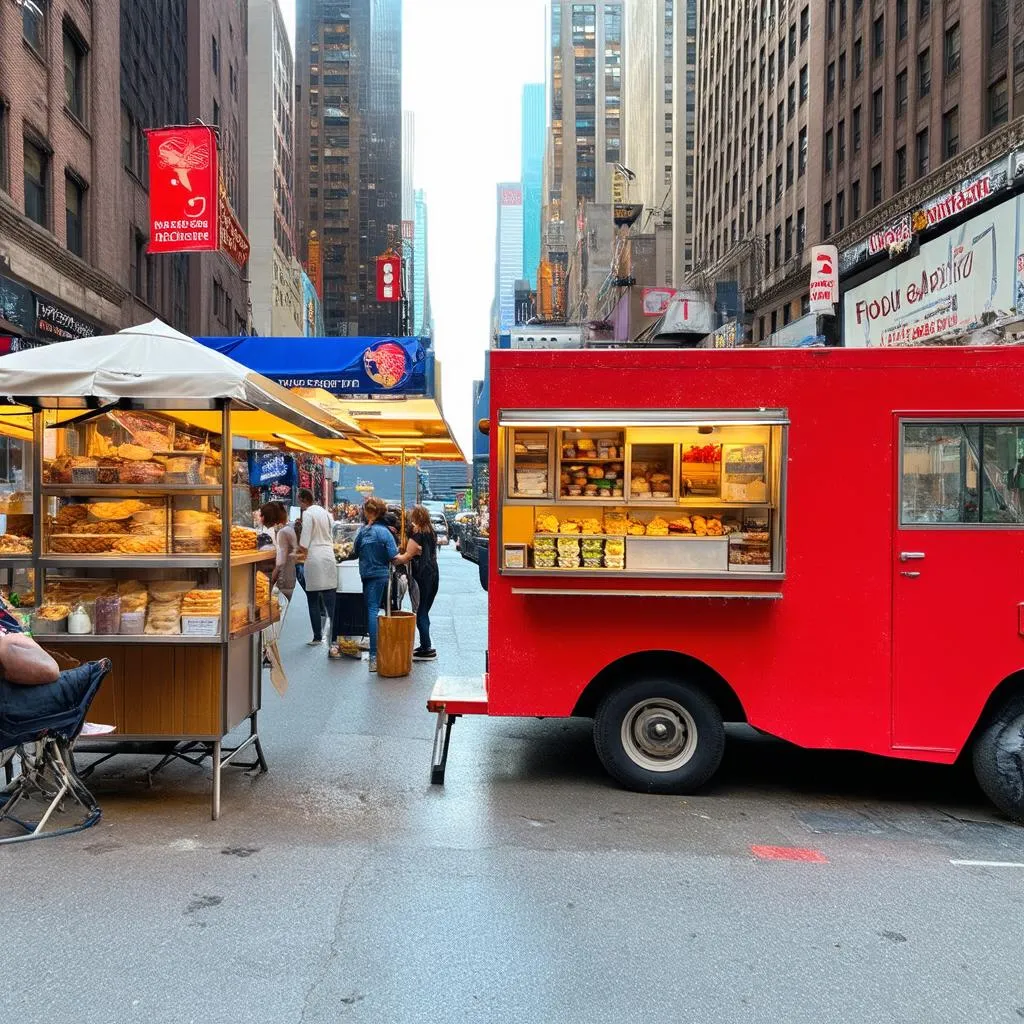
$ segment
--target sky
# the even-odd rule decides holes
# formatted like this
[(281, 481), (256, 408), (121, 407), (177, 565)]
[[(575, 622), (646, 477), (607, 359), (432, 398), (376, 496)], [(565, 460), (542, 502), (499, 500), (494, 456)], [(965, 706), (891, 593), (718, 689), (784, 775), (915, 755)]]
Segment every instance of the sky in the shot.
[[(489, 345), (490, 313), (494, 290), (496, 183), (520, 179), (520, 98), (523, 84), (544, 81), (544, 0), (403, 0), (403, 107), (416, 113), (415, 187), (425, 189), (429, 214), (429, 280), (437, 355), (442, 362), (444, 412), (468, 458), (472, 454), (472, 381), (483, 376), (483, 354)], [(295, 0), (279, 0), (294, 37)]]

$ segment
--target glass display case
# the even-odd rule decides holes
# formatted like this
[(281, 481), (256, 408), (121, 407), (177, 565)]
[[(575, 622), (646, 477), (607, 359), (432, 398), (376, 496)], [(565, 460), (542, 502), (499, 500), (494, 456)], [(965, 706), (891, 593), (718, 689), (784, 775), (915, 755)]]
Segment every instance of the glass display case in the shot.
[[(571, 426), (550, 425), (546, 447), (556, 446), (557, 493), (538, 493), (532, 501), (525, 500), (521, 481), (511, 480), (518, 467), (512, 456), (504, 484), (499, 515), (501, 534), (500, 569), (507, 572), (730, 577), (739, 574), (783, 573), (781, 496), (785, 441), (785, 423), (760, 422), (751, 414), (722, 415), (721, 422), (687, 422), (684, 413), (676, 425), (646, 426), (640, 413), (637, 425), (612, 428), (586, 425), (585, 413)], [(524, 430), (502, 424), (510, 452)], [(533, 426), (528, 434), (539, 439), (544, 431)]]
[(508, 440), (509, 472), (509, 496), (513, 498), (543, 498), (552, 496), (552, 456), (553, 432), (546, 430), (510, 430)]
[(34, 536), (32, 507), (34, 478), (31, 442), (0, 435), (0, 565), (11, 559), (26, 559), (32, 557)]

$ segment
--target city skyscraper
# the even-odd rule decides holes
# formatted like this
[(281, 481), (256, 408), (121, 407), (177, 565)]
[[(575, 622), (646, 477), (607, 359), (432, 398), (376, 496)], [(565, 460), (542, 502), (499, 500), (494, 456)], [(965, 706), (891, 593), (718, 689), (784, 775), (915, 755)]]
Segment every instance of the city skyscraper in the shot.
[(515, 284), (522, 272), (523, 252), (523, 194), (520, 182), (505, 182), (497, 185), (497, 215), (495, 277), (495, 298), (494, 309), (499, 332), (505, 332), (515, 324)]
[(522, 278), (530, 282), (531, 288), (536, 288), (538, 266), (540, 261), (543, 167), (546, 127), (545, 88), (542, 83), (524, 85), (522, 96), (521, 125), (521, 173), (523, 196), (523, 257)]
[(298, 335), (303, 331), (303, 303), (301, 271), (296, 259), (296, 215), (294, 195), (294, 66), (291, 46), (278, 0), (248, 0), (249, 104), (249, 236), (251, 247), (249, 266), (253, 328), (262, 335)]
[(402, 210), (401, 0), (296, 0), (296, 54), (298, 149), (296, 185), (301, 243), (306, 247), (310, 230), (316, 230), (322, 243), (325, 329), (328, 335), (397, 335), (400, 326), (401, 304), (376, 302), (376, 258), (391, 246), (400, 247)]
[(623, 90), (623, 0), (596, 0), (590, 3), (550, 0), (547, 17), (547, 102), (551, 125), (546, 145), (544, 189), (546, 250), (575, 248), (575, 230), (578, 202), (611, 203), (614, 165), (622, 160)]
[(402, 221), (412, 221), (415, 217), (414, 177), (415, 163), (415, 115), (413, 111), (405, 110), (402, 115), (402, 184), (401, 215)]
[(414, 191), (414, 223), (412, 301), (413, 313), (412, 333), (421, 336), (431, 336), (433, 332), (429, 287), (428, 256), (428, 210), (425, 192), (421, 189)]

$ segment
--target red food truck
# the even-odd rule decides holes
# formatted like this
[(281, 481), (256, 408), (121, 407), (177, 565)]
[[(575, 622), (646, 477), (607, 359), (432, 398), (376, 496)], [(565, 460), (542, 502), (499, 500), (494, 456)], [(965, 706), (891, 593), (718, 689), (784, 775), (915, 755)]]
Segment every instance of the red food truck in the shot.
[(644, 792), (689, 793), (711, 779), (724, 753), (724, 722), (741, 722), (801, 746), (948, 763), (969, 752), (982, 789), (1006, 813), (1024, 819), (1024, 348), (497, 351), (491, 353), (491, 481), (487, 671), (481, 679), (440, 678), (427, 706), (437, 714), (432, 781), (443, 782), (452, 722), (461, 715), (593, 717), (595, 747), (606, 770), (624, 786)]

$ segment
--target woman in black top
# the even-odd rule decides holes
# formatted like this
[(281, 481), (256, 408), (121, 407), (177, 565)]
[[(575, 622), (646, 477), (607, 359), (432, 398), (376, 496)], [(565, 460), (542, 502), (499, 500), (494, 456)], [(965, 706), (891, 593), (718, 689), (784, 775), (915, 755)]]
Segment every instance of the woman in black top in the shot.
[(417, 661), (435, 660), (437, 656), (431, 645), (429, 613), (437, 593), (439, 585), (439, 573), (437, 559), (437, 539), (431, 523), (429, 511), (423, 505), (417, 505), (411, 510), (410, 518), (412, 527), (405, 552), (394, 559), (397, 565), (410, 564), (413, 578), (419, 591), (416, 613), (420, 644), (413, 654), (413, 659)]

